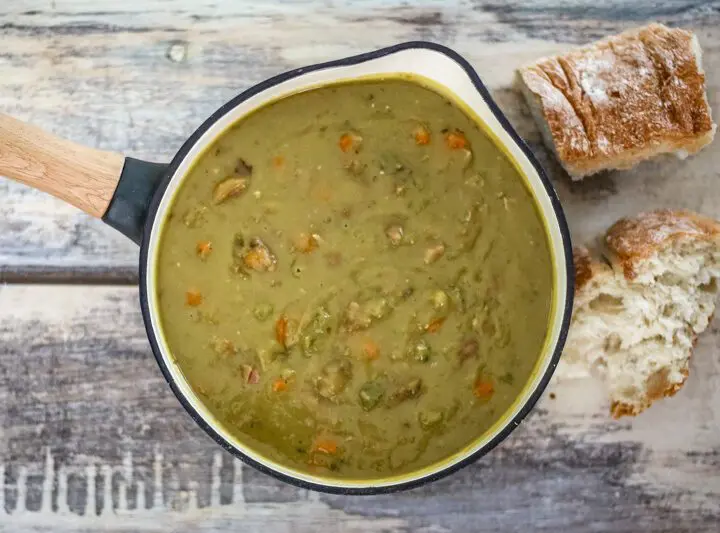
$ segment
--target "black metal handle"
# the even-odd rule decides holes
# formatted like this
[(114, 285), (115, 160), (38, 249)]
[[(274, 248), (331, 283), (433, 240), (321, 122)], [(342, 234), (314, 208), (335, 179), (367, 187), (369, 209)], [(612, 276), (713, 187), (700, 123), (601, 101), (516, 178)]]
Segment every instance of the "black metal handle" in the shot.
[(128, 157), (125, 161), (117, 187), (102, 220), (131, 239), (137, 244), (141, 243), (148, 210), (151, 200), (167, 169), (167, 165), (163, 164), (148, 162)]

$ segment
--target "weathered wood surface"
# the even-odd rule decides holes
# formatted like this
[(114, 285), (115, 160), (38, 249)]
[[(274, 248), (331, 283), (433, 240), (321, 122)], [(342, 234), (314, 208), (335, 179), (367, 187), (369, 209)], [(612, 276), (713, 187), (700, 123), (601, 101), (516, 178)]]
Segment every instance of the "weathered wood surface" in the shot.
[[(720, 1), (674, 0), (661, 3), (584, 0), (480, 1), (431, 1), (415, 2), (368, 0), (325, 2), (317, 0), (281, 1), (161, 1), (11, 0), (0, 4), (0, 111), (28, 120), (68, 138), (94, 147), (158, 161), (168, 161), (184, 140), (213, 110), (243, 89), (277, 72), (412, 39), (429, 39), (453, 46), (473, 63), (519, 131), (544, 160), (568, 209), (576, 236), (583, 238), (606, 224), (614, 215), (671, 201), (711, 212), (719, 203), (720, 188), (706, 186), (720, 164), (720, 155), (711, 149), (689, 163), (651, 163), (632, 173), (611, 174), (572, 189), (565, 176), (541, 145), (538, 133), (517, 93), (510, 88), (514, 69), (532, 59), (653, 19), (695, 28), (705, 49), (710, 100), (717, 107), (720, 82), (720, 29)], [(137, 249), (110, 228), (45, 195), (4, 180), (0, 182), (0, 277), (11, 282), (29, 269), (35, 279), (61, 280), (77, 267), (90, 279), (99, 279), (111, 270), (116, 280), (136, 280)]]
[[(556, 383), (533, 415), (500, 448), (476, 464), (440, 482), (407, 493), (374, 497), (317, 496), (285, 485), (236, 462), (200, 431), (177, 403), (160, 374), (149, 350), (137, 308), (136, 287), (7, 286), (0, 289), (0, 456), (5, 473), (4, 506), (0, 504), (0, 531), (64, 530), (179, 531), (324, 531), (378, 532), (383, 531), (514, 531), (715, 532), (720, 518), (720, 360), (720, 321), (700, 341), (688, 385), (671, 401), (662, 402), (635, 421), (609, 422), (606, 405), (590, 381)], [(88, 501), (88, 487), (96, 488)]]
[[(547, 394), (536, 411), (499, 449), (475, 465), (428, 487), (392, 496), (353, 498), (307, 494), (244, 467), (216, 447), (180, 408), (155, 366), (142, 327), (135, 288), (101, 286), (136, 281), (137, 249), (129, 240), (48, 196), (0, 178), (0, 279), (15, 284), (0, 287), (0, 531), (188, 531), (346, 532), (404, 531), (423, 532), (518, 531), (717, 532), (720, 514), (720, 321), (700, 340), (689, 382), (676, 398), (662, 402), (637, 419), (613, 423), (593, 381), (569, 381), (553, 385), (554, 401)], [(576, 237), (588, 239), (621, 215), (659, 206), (688, 207), (720, 218), (719, 153), (713, 146), (685, 162), (668, 158), (572, 185), (545, 149), (525, 106), (511, 86), (514, 68), (533, 59), (652, 19), (696, 29), (703, 47), (711, 106), (720, 110), (720, 2), (668, 0), (663, 3), (584, 0), (393, 1), (247, 0), (124, 0), (11, 0), (0, 3), (0, 110), (86, 145), (159, 161), (168, 160), (189, 133), (215, 109), (245, 87), (283, 70), (411, 39), (430, 39), (455, 47), (474, 64), (517, 129), (538, 153), (557, 187)], [(26, 285), (34, 281), (73, 283), (66, 286)]]

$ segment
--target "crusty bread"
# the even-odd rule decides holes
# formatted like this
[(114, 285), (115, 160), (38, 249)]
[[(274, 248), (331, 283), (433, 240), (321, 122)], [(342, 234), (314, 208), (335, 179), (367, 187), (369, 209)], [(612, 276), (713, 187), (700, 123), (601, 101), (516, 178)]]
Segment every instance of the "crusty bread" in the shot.
[(602, 254), (578, 247), (574, 254), (576, 277), (575, 302), (571, 326), (563, 357), (567, 375), (585, 370), (604, 379), (609, 389), (612, 416), (637, 415), (661, 397), (673, 395), (684, 383), (688, 375), (690, 359), (697, 335), (706, 329), (714, 311), (720, 276), (720, 222), (686, 211), (659, 210), (620, 220), (609, 229), (602, 242)]
[(696, 152), (713, 140), (715, 129), (705, 91), (705, 79), (701, 63), (701, 49), (693, 32), (652, 24), (589, 45), (560, 56), (545, 58), (518, 71), (519, 84), (546, 143), (554, 152), (571, 177), (576, 180), (605, 169), (625, 169), (653, 156), (673, 152), (681, 158)]

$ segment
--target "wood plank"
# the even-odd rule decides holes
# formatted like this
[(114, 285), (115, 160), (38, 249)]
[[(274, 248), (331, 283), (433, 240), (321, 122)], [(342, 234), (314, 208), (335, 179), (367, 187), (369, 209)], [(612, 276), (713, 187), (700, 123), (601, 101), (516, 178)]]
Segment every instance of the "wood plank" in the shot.
[(720, 513), (720, 433), (716, 430), (720, 414), (720, 320), (700, 339), (688, 382), (675, 398), (661, 402), (636, 420), (610, 421), (606, 402), (592, 381), (571, 381), (553, 384), (554, 400), (547, 394), (536, 411), (505, 443), (481, 461), (439, 482), (402, 494), (364, 498), (308, 494), (245, 467), (221, 450), (189, 419), (172, 395), (150, 353), (137, 307), (137, 289), (129, 287), (12, 286), (0, 288), (0, 531), (222, 531), (315, 532), (322, 531), (363, 532), (525, 531), (581, 533), (586, 531), (695, 533), (716, 532)]
[[(719, 87), (720, 3), (695, 0), (674, 0), (662, 3), (601, 3), (591, 0), (434, 1), (412, 5), (402, 1), (359, 0), (354, 2), (286, 1), (179, 0), (169, 10), (164, 0), (112, 2), (24, 0), (0, 4), (0, 110), (92, 147), (166, 162), (185, 139), (214, 109), (246, 87), (282, 70), (343, 56), (410, 39), (428, 39), (448, 44), (467, 56), (493, 90), (501, 106), (544, 161), (560, 192), (576, 236), (584, 239), (620, 215), (662, 205), (680, 205), (720, 216), (719, 189), (713, 185), (720, 157), (713, 149), (689, 161), (649, 163), (632, 172), (609, 173), (574, 187), (540, 143), (538, 133), (517, 93), (510, 87), (514, 68), (543, 55), (563, 50), (576, 43), (655, 19), (696, 28), (704, 47), (711, 103), (717, 108)], [(102, 224), (41, 193), (0, 180), (0, 280), (20, 279), (28, 272), (34, 279), (71, 280), (65, 273), (81, 267), (92, 278), (136, 279), (137, 249), (133, 244)]]

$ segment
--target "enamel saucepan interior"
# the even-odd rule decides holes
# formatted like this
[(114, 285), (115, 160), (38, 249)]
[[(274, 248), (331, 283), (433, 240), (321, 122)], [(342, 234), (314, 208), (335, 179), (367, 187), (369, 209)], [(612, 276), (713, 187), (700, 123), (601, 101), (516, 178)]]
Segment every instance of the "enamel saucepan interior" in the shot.
[[(148, 336), (160, 368), (178, 399), (195, 421), (221, 446), (258, 469), (292, 484), (323, 491), (350, 494), (371, 494), (405, 489), (445, 476), (484, 455), (510, 434), (532, 408), (550, 379), (559, 358), (569, 326), (573, 289), (571, 242), (563, 212), (551, 183), (530, 151), (509, 124), (468, 62), (449, 48), (427, 42), (410, 42), (353, 57), (299, 69), (276, 76), (249, 89), (224, 105), (202, 124), (184, 144), (169, 165), (151, 163), (79, 146), (5, 116), (0, 116), (0, 173), (50, 193), (105, 221), (140, 245), (140, 302)], [(369, 77), (396, 76), (400, 74), (424, 79), (446, 92), (480, 122), (523, 175), (544, 219), (553, 261), (554, 297), (545, 345), (530, 379), (516, 400), (499, 421), (467, 447), (424, 469), (393, 477), (352, 480), (328, 478), (291, 469), (264, 457), (227, 431), (198, 398), (175, 363), (162, 331), (156, 296), (156, 270), (158, 243), (166, 216), (182, 181), (196, 159), (228, 127), (258, 107), (293, 93), (327, 84)]]

